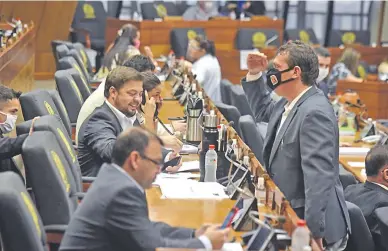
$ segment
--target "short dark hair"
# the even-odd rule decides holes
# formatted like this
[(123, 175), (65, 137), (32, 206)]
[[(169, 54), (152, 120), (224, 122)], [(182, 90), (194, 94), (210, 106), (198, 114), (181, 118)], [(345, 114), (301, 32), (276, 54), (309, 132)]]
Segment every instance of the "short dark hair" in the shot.
[(0, 85), (0, 102), (6, 102), (13, 99), (19, 99), (22, 93), (14, 90), (13, 89), (1, 84)]
[(314, 48), (315, 53), (319, 56), (324, 57), (330, 57), (331, 55), (330, 53), (326, 48), (322, 47), (316, 47), (318, 48)]
[(388, 165), (388, 147), (383, 145), (378, 145), (374, 147), (367, 153), (365, 160), (365, 164), (366, 174), (368, 176), (377, 176), (380, 170), (386, 165)]
[(279, 48), (277, 54), (287, 54), (287, 63), (289, 67), (293, 67), (298, 66), (300, 67), (302, 72), (301, 77), (302, 77), (302, 81), (305, 85), (310, 86), (314, 85), (319, 73), (319, 65), (318, 58), (316, 54), (311, 46), (301, 41), (298, 40), (294, 41), (290, 41), (283, 45)]
[(214, 41), (208, 39), (202, 35), (197, 35), (195, 38), (195, 40), (199, 45), (200, 48), (205, 50), (207, 54), (214, 56), (216, 55), (216, 51)]
[(143, 129), (139, 127), (133, 127), (128, 129), (119, 135), (113, 147), (112, 156), (112, 163), (122, 166), (127, 158), (133, 151), (137, 151), (141, 154), (144, 154), (145, 150), (148, 146), (151, 140), (155, 140), (159, 142), (163, 146), (162, 140), (155, 134), (147, 130)]
[(139, 55), (135, 55), (130, 58), (125, 62), (124, 62), (123, 66), (132, 68), (138, 71), (138, 72), (153, 71), (155, 70), (155, 66), (150, 58), (147, 56), (141, 54)]
[(148, 92), (155, 88), (157, 86), (161, 84), (161, 82), (158, 77), (154, 74), (149, 72), (144, 72), (142, 73), (141, 73), (143, 77), (143, 89), (147, 91)]
[(106, 79), (104, 92), (104, 96), (107, 98), (109, 97), (109, 90), (112, 86), (113, 87), (118, 91), (126, 82), (131, 81), (143, 81), (143, 77), (139, 72), (134, 69), (126, 67), (120, 66), (118, 66), (109, 73)]

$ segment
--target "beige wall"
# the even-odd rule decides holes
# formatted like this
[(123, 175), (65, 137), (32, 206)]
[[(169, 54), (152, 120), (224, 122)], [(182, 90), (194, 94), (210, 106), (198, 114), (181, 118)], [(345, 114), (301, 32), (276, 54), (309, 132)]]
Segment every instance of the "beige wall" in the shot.
[[(374, 43), (376, 42), (377, 38), (378, 31), (379, 25), (380, 10), (381, 2), (377, 1), (372, 4), (374, 4), (371, 16), (372, 20), (371, 21), (371, 42)], [(388, 41), (388, 1), (386, 1), (385, 12), (383, 23), (383, 32), (382, 41)]]

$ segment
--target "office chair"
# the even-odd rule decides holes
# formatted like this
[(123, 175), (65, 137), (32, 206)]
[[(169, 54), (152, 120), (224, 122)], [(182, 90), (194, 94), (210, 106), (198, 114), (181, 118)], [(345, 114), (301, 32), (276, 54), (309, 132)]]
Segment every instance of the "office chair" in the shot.
[(349, 185), (357, 184), (358, 182), (353, 175), (354, 174), (348, 173), (344, 174), (340, 174), (339, 177), (344, 191)]
[[(59, 60), (65, 57), (69, 56), (69, 52), (70, 52), (69, 48), (64, 44), (59, 44), (61, 45), (56, 46), (56, 54), (55, 54), (58, 59), (58, 61), (56, 61), (56, 63), (57, 67), (60, 67), (59, 62)], [(61, 68), (57, 68), (57, 71), (59, 69)]]
[(370, 45), (370, 31), (364, 30), (366, 31), (355, 31), (335, 30), (331, 30), (329, 34), (329, 41), (328, 46), (331, 47), (338, 47), (342, 45), (348, 44), (352, 44), (356, 43), (368, 46)]
[(166, 16), (179, 16), (180, 14), (179, 10), (178, 9), (174, 3), (170, 2), (156, 1), (151, 2), (141, 3), (140, 8), (141, 6), (141, 13), (144, 20), (153, 20), (159, 18), (163, 18)]
[(238, 109), (242, 116), (243, 115), (249, 115), (253, 117), (253, 113), (250, 107), (246, 96), (242, 86), (240, 85), (233, 85), (233, 83), (231, 87), (230, 85), (231, 95), (231, 101), (230, 105), (234, 106)]
[(279, 47), (281, 43), (279, 38), (279, 34), (277, 30), (273, 29), (265, 29), (245, 28), (240, 28), (237, 33), (235, 40), (235, 48), (238, 50), (251, 50), (257, 48), (264, 48), (270, 46)]
[(369, 250), (373, 251), (375, 247), (371, 233), (362, 212), (360, 208), (354, 204), (350, 202), (346, 201), (346, 205), (348, 209), (351, 225), (351, 234), (349, 235), (349, 239), (347, 244), (346, 251), (364, 251)]
[[(76, 190), (81, 193), (86, 191), (95, 178), (93, 177), (82, 177), (81, 170), (77, 158), (77, 154), (73, 145), (71, 138), (67, 135), (59, 117), (54, 115), (46, 115), (39, 118), (34, 124), (34, 132), (43, 131), (47, 131), (52, 132), (60, 146), (68, 163), (71, 168), (72, 173), (76, 184)], [(28, 133), (31, 125), (31, 120), (23, 122), (17, 125), (16, 129), (18, 135)]]
[[(48, 243), (58, 245), (66, 229), (66, 225), (54, 225), (43, 226), (41, 218), (20, 177), (16, 174), (12, 172), (4, 172), (0, 174), (0, 224), (3, 250), (22, 251), (50, 251)], [(59, 242), (52, 236), (60, 234)]]
[(57, 71), (55, 74), (55, 80), (58, 91), (65, 106), (68, 113), (69, 117), (71, 123), (76, 123), (77, 121), (78, 115), (84, 101), (81, 93), (76, 83), (71, 75), (66, 71)]
[(52, 39), (51, 44), (53, 55), (55, 59), (56, 65), (56, 69), (58, 69), (58, 62), (60, 58), (58, 54), (57, 47), (61, 45), (65, 45), (69, 48), (70, 45), (72, 45), (72, 43), (68, 41), (60, 40), (53, 40)]
[(74, 48), (78, 51), (81, 56), (83, 62), (85, 67), (87, 70), (90, 76), (94, 74), (92, 65), (88, 56), (85, 49), (84, 45), (81, 43), (77, 42), (72, 44)]
[(202, 35), (206, 37), (205, 29), (201, 28), (176, 28), (171, 30), (170, 34), (170, 38), (171, 48), (174, 52), (176, 57), (178, 58), (182, 57), (186, 57), (186, 55), (188, 47), (189, 39), (193, 39), (194, 38), (198, 35)]
[(232, 126), (238, 134), (239, 135), (241, 136), (241, 133), (239, 125), (239, 119), (241, 116), (240, 112), (238, 111), (236, 107), (229, 105), (224, 104), (222, 103), (214, 102), (214, 104), (222, 114), (228, 122), (234, 121)]
[(75, 59), (83, 74), (85, 76), (89, 79), (90, 79), (93, 77), (89, 75), (89, 73), (86, 68), (81, 56), (78, 51), (74, 48), (72, 49), (70, 49), (68, 55), (69, 56), (73, 57)]
[(381, 244), (385, 250), (388, 250), (388, 207), (383, 207), (376, 209), (375, 213), (377, 218), (381, 234), (380, 238)]
[(22, 147), (22, 155), (26, 169), (26, 176), (31, 186), (39, 213), (42, 217), (42, 221), (44, 225), (68, 224), (74, 211), (78, 205), (78, 201), (84, 194), (77, 191), (77, 183), (71, 170), (71, 167), (65, 157), (66, 152), (63, 151), (53, 133), (49, 131), (38, 131), (27, 137)]
[(263, 154), (264, 140), (260, 134), (255, 122), (252, 116), (248, 115), (240, 116), (239, 123), (242, 138), (244, 142), (248, 145), (259, 161), (259, 162), (263, 164), (264, 162), (263, 158)]
[[(71, 125), (68, 116), (65, 116), (65, 110), (62, 105), (58, 106), (62, 112), (60, 113), (53, 99), (49, 92), (45, 90), (38, 90), (22, 94), (19, 100), (20, 100), (23, 116), (25, 121), (34, 119), (34, 117), (48, 115), (56, 115), (60, 117), (62, 122), (66, 129), (70, 137), (72, 137), (72, 127), (75, 128), (75, 124)], [(59, 98), (56, 103), (61, 103)], [(53, 98), (57, 94), (53, 93)]]
[(307, 28), (309, 29), (288, 29), (284, 30), (284, 42), (288, 42), (290, 40), (299, 40), (309, 44), (315, 45), (320, 43), (319, 42), (313, 29), (311, 28)]
[(59, 69), (59, 70), (74, 69), (82, 76), (85, 81), (86, 79), (87, 84), (90, 84), (90, 76), (84, 74), (84, 72), (81, 68), (77, 62), (72, 56), (68, 55), (68, 56), (62, 58), (58, 61)]
[(71, 68), (64, 70), (60, 70), (65, 72), (73, 78), (80, 92), (83, 99), (84, 100), (86, 100), (91, 94), (91, 88), (88, 82), (84, 77), (83, 75), (78, 72), (75, 68)]

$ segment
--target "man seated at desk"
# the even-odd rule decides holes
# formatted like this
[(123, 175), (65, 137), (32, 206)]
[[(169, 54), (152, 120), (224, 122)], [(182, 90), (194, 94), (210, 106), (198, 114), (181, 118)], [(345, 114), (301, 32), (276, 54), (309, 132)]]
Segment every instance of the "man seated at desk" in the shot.
[(388, 147), (379, 145), (371, 149), (368, 153), (365, 159), (365, 166), (367, 178), (367, 182), (348, 186), (345, 190), (345, 199), (357, 205), (362, 211), (372, 234), (378, 251), (385, 250), (381, 242), (381, 236), (375, 212), (379, 207), (388, 207)]
[(149, 218), (145, 189), (150, 189), (163, 164), (163, 159), (161, 150), (162, 140), (155, 135), (140, 128), (130, 128), (119, 136), (114, 144), (112, 154), (112, 163), (103, 165), (99, 174), (72, 218), (67, 229), (61, 244), (60, 251), (85, 251), (154, 250), (159, 247), (184, 248), (215, 250), (221, 250), (230, 229), (220, 229), (216, 226), (203, 226), (197, 230), (178, 227), (173, 227), (161, 222), (152, 222)]
[(183, 19), (187, 21), (198, 20), (206, 21), (210, 19), (208, 18), (214, 17), (219, 15), (218, 10), (217, 2), (209, 1), (198, 1), (196, 5), (188, 8), (183, 14)]
[[(101, 166), (105, 162), (110, 162), (112, 156), (113, 146), (119, 134), (127, 128), (140, 125), (136, 115), (142, 100), (143, 88), (143, 76), (136, 69), (120, 66), (110, 72), (106, 79), (104, 94), (106, 99), (102, 106), (96, 108), (93, 112), (83, 123), (79, 130), (78, 158), (83, 176), (96, 176)], [(164, 160), (168, 160), (176, 156), (173, 152), (171, 155), (170, 151), (164, 150)]]

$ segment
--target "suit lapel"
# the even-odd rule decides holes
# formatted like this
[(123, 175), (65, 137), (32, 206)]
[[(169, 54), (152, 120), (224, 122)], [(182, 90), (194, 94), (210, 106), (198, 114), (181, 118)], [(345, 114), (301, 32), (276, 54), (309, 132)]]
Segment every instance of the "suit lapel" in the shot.
[(104, 102), (103, 106), (102, 107), (111, 114), (114, 119), (115, 122), (116, 120), (116, 124), (118, 125), (119, 132), (122, 132), (123, 130), (119, 121), (117, 117), (109, 106)]
[[(316, 87), (312, 86), (307, 92), (302, 95), (302, 96), (296, 103), (292, 109), (287, 116), (287, 117), (280, 129), (280, 130), (277, 136), (276, 135), (276, 130), (275, 133), (275, 140), (272, 146), (268, 166), (270, 166), (282, 140), (291, 122), (295, 116), (300, 105), (308, 98), (317, 92)], [(282, 115), (283, 111), (282, 113), (279, 115)]]

